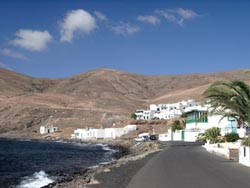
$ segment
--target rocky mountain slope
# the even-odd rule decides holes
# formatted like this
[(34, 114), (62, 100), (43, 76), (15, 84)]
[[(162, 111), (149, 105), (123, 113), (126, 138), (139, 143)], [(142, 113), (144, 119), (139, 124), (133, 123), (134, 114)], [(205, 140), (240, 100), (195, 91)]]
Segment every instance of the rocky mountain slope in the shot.
[(243, 80), (250, 83), (250, 70), (240, 70), (209, 74), (170, 75), (154, 76), (148, 76), (132, 74), (108, 69), (95, 70), (80, 74), (69, 78), (61, 79), (46, 79), (34, 78), (13, 72), (4, 69), (0, 69), (0, 136), (14, 136), (21, 137), (25, 136), (32, 137), (39, 136), (39, 127), (49, 123), (59, 127), (63, 136), (69, 136), (75, 128), (96, 127), (109, 127), (116, 123), (116, 126), (121, 126), (129, 121), (129, 114), (139, 108), (145, 108), (152, 103), (168, 103), (191, 99), (202, 100), (201, 93), (212, 83), (217, 80), (232, 80), (236, 79)]

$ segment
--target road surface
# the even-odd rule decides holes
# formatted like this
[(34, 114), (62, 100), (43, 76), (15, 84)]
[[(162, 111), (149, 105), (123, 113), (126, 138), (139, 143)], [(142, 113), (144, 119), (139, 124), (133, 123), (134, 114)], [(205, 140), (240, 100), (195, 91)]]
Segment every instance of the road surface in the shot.
[(174, 142), (176, 143), (167, 143), (167, 146), (165, 150), (161, 152), (149, 161), (131, 180), (127, 188), (237, 188), (250, 188), (250, 168), (243, 166), (236, 162), (229, 161), (221, 157), (216, 156), (205, 151), (201, 146), (194, 143)]

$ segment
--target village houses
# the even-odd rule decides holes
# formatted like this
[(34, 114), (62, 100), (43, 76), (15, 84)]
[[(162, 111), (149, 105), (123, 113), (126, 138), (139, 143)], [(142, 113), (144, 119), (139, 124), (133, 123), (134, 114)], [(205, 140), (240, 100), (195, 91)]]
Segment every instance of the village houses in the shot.
[(201, 103), (194, 101), (196, 100), (192, 100), (184, 101), (183, 99), (183, 101), (175, 103), (167, 104), (161, 104), (155, 105), (157, 104), (151, 104), (149, 110), (142, 110), (144, 109), (136, 110), (135, 112), (136, 118), (137, 120), (144, 119), (142, 120), (161, 119), (171, 119), (178, 118), (182, 115), (186, 108), (191, 107), (197, 106)]

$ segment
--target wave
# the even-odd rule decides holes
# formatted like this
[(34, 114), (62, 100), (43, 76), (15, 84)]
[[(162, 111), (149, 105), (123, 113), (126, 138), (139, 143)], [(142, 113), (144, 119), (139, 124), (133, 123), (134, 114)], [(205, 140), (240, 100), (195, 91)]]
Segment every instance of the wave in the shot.
[(112, 153), (117, 151), (117, 150), (110, 148), (111, 147), (107, 144), (99, 143), (95, 145), (103, 147), (102, 148), (102, 150), (112, 152)]
[(41, 172), (35, 172), (33, 175), (24, 177), (20, 184), (17, 186), (15, 187), (18, 188), (39, 188), (43, 186), (47, 185), (55, 181), (47, 175), (44, 171), (39, 171)]

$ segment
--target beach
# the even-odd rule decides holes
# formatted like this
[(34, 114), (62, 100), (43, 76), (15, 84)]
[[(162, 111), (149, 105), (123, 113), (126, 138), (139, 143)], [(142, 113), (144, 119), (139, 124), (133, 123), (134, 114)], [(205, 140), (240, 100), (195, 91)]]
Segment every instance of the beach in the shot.
[(126, 187), (134, 175), (154, 156), (159, 152), (163, 146), (160, 142), (140, 142), (136, 143), (133, 141), (128, 141), (121, 140), (110, 143), (109, 144), (111, 148), (119, 148), (117, 155), (115, 160), (108, 164), (103, 164), (98, 167), (89, 169), (84, 172), (80, 172), (72, 177), (73, 178), (63, 182), (52, 183), (42, 188), (47, 188), (51, 187), (56, 188), (70, 188), (68, 187), (80, 188), (84, 187), (89, 188), (112, 188), (110, 187), (117, 188), (126, 188)]

